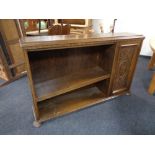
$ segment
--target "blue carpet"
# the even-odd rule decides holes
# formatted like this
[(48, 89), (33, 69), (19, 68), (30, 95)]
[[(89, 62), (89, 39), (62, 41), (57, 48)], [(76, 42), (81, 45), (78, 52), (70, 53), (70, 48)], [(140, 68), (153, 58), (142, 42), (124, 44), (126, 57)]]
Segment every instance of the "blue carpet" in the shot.
[(138, 135), (141, 134), (155, 134), (155, 96), (152, 96), (147, 93), (148, 86), (153, 72), (147, 70), (147, 66), (149, 59), (145, 57), (139, 57), (138, 63), (131, 90), (132, 94), (131, 96), (122, 96), (117, 98), (95, 106), (61, 117), (46, 122), (39, 128), (35, 128), (32, 124), (33, 120), (32, 109), (32, 99), (28, 83), (27, 77), (18, 80), (0, 89), (0, 134), (4, 134), (8, 135), (13, 134), (13, 135), (22, 134), (78, 134), (134, 134)]

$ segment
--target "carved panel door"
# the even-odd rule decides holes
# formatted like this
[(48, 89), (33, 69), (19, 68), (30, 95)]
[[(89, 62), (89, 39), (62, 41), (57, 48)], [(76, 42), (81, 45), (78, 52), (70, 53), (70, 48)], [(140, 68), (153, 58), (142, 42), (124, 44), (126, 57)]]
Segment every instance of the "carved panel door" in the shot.
[(120, 43), (118, 47), (118, 56), (115, 68), (114, 82), (113, 85), (113, 92), (111, 93), (116, 94), (124, 91), (128, 91), (130, 87), (132, 78), (135, 68), (137, 61), (137, 54), (139, 54), (141, 45), (141, 41), (135, 41), (131, 40), (131, 41)]

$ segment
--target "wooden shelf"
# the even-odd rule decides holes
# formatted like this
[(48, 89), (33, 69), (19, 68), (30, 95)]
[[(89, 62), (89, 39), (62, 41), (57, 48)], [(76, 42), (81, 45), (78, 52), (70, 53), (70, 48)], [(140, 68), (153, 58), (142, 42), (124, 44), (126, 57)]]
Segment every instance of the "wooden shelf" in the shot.
[(91, 86), (80, 89), (79, 89), (73, 92), (58, 96), (59, 97), (52, 98), (48, 100), (43, 101), (38, 103), (39, 110), (40, 116), (39, 122), (42, 122), (55, 117), (63, 115), (68, 113), (73, 112), (82, 108), (85, 108), (96, 104), (105, 100), (105, 96), (103, 92), (99, 90), (96, 86)]
[(35, 84), (35, 86), (37, 97), (37, 101), (42, 101), (46, 99), (60, 95), (71, 91), (77, 89), (91, 84), (94, 83), (101, 81), (110, 77), (110, 74), (106, 73), (101, 67), (97, 66), (96, 67), (74, 73), (71, 74), (71, 73), (65, 76), (64, 76), (54, 79), (41, 82)]

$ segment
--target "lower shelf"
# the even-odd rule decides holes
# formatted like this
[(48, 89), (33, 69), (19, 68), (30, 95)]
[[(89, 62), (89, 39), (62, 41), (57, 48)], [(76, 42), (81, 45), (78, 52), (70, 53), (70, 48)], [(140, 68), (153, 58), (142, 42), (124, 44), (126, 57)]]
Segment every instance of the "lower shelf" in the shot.
[(90, 86), (92, 87), (83, 88), (67, 94), (61, 95), (57, 97), (49, 99), (44, 101), (38, 102), (40, 117), (39, 122), (42, 122), (52, 118), (60, 116), (86, 107), (91, 106), (100, 102), (104, 101), (106, 95), (95, 86)]
[(68, 74), (64, 76), (60, 77), (50, 80), (45, 81), (38, 83), (35, 84), (36, 93), (38, 97), (37, 98), (38, 101), (40, 102), (46, 99), (60, 95), (71, 91), (77, 89), (84, 87), (93, 83), (101, 81), (109, 78), (110, 76), (110, 74), (109, 74), (100, 67), (98, 66), (85, 70), (72, 73)]

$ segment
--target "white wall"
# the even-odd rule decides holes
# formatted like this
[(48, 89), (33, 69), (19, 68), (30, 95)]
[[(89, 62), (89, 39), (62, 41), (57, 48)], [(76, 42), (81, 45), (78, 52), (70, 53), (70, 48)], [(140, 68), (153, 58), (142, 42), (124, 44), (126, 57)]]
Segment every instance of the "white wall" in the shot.
[[(149, 42), (150, 38), (155, 37), (155, 19), (153, 19), (149, 16), (145, 16), (144, 14), (143, 18), (135, 18), (137, 17), (128, 18), (124, 19), (126, 18), (121, 19), (117, 18), (115, 30), (115, 32), (129, 32), (133, 33), (142, 34), (146, 37), (143, 44), (142, 49), (140, 54), (143, 55), (149, 56), (152, 55), (152, 52), (149, 46)], [(110, 28), (110, 24), (111, 26), (113, 22), (113, 19), (94, 19), (93, 22), (93, 27), (96, 32), (100, 32), (99, 25), (100, 24), (102, 24), (104, 29), (105, 33), (109, 32)], [(144, 13), (145, 15), (145, 12)]]

